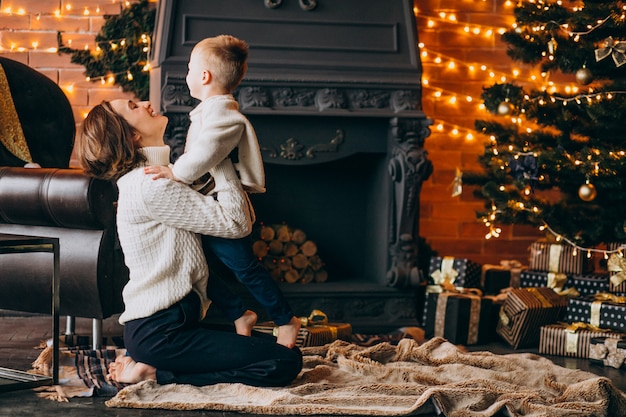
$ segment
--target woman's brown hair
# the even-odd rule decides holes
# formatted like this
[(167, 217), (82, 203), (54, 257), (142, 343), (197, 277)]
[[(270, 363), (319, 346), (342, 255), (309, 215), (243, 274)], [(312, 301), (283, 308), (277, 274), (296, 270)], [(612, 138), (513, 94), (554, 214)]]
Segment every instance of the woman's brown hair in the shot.
[(124, 118), (114, 111), (109, 102), (104, 101), (89, 112), (82, 125), (81, 133), (78, 138), (76, 150), (80, 165), (87, 173), (96, 177), (108, 180), (115, 180), (145, 162), (146, 158), (139, 150), (136, 140), (138, 133)]

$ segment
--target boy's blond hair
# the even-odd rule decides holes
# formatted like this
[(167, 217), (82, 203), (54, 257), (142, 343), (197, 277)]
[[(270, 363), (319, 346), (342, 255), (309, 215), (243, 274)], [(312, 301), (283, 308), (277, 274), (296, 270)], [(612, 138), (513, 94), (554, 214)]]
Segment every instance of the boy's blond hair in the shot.
[(247, 70), (247, 60), (249, 47), (246, 42), (229, 35), (220, 35), (218, 36), (204, 39), (197, 43), (192, 50), (192, 54), (196, 54), (201, 64), (206, 70), (210, 71), (212, 75), (220, 85), (231, 93), (240, 83), (244, 77)]

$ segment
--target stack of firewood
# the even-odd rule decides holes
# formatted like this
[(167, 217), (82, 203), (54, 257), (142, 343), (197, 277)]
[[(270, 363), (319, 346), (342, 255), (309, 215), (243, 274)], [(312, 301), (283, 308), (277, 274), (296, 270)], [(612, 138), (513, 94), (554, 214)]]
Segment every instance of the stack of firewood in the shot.
[(274, 280), (278, 282), (297, 283), (323, 282), (327, 281), (328, 275), (317, 251), (317, 245), (312, 241), (307, 239), (306, 233), (299, 229), (292, 229), (284, 224), (270, 226), (262, 225), (257, 239), (253, 243), (253, 252), (270, 272)]

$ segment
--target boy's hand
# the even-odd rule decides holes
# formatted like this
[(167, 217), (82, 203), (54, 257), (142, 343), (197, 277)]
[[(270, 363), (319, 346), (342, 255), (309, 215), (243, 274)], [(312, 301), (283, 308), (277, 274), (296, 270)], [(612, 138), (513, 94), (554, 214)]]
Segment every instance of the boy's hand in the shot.
[(170, 167), (166, 166), (149, 166), (144, 168), (144, 174), (154, 174), (152, 178), (154, 180), (161, 178), (171, 179), (172, 180), (177, 180), (173, 173)]

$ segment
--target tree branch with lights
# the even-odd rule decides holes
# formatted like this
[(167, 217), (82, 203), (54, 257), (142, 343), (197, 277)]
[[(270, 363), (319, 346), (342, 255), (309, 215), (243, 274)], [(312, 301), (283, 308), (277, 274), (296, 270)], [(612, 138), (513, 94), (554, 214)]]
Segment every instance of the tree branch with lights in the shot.
[(96, 49), (75, 49), (64, 44), (62, 31), (57, 34), (59, 53), (70, 54), (72, 63), (83, 65), (86, 69), (85, 74), (88, 81), (105, 83), (110, 82), (117, 84), (126, 92), (131, 92), (142, 101), (149, 98), (149, 60), (151, 44), (151, 37), (154, 29), (155, 19), (155, 9), (147, 0), (142, 0), (137, 3), (121, 6), (120, 15), (105, 16), (105, 22), (95, 38)]
[(624, 138), (624, 122), (626, 113), (626, 5), (620, 1), (587, 0), (566, 6), (562, 2), (530, 1), (521, 2), (515, 9), (516, 25), (501, 36), (509, 46), (508, 54), (513, 60), (538, 65), (548, 80), (553, 73), (571, 74), (579, 87), (574, 90), (560, 91), (558, 83), (528, 87), (505, 82), (485, 88), (482, 97), (486, 107), (495, 117), (490, 120), (476, 120), (475, 129), (490, 138), (479, 161), (484, 169), (481, 173), (463, 173), (463, 183), (481, 186), (476, 193), (485, 203), (485, 210), (477, 214), (489, 229), (488, 237), (498, 236), (499, 224), (528, 224), (540, 226), (565, 241), (584, 250), (602, 243), (626, 242), (626, 142)]

